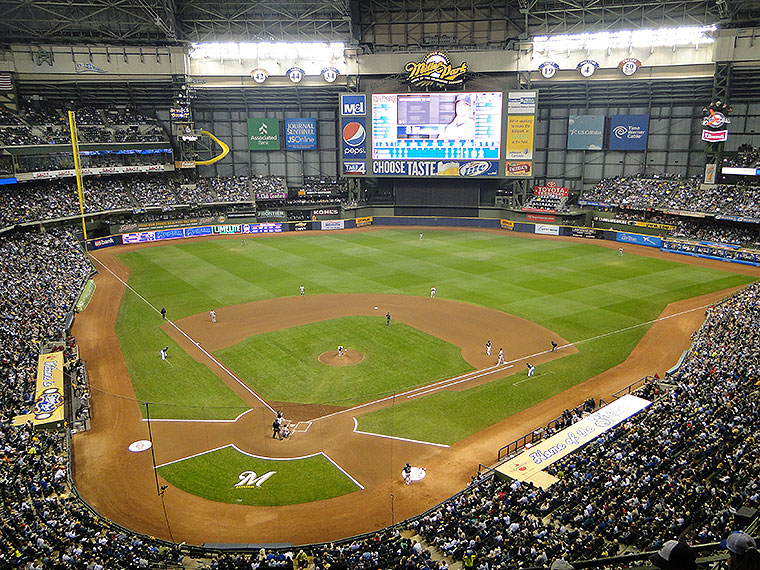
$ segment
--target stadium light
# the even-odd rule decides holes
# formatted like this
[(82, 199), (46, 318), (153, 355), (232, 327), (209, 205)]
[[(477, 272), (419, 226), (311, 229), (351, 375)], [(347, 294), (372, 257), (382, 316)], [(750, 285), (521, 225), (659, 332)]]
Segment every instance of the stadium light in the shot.
[(714, 32), (718, 29), (716, 25), (706, 26), (692, 26), (672, 28), (664, 28), (576, 34), (567, 34), (552, 36), (534, 36), (533, 41), (533, 48), (534, 56), (543, 56), (553, 53), (579, 51), (596, 52), (617, 49), (690, 46), (697, 46), (715, 42)]
[(342, 42), (245, 42), (241, 43), (233, 42), (192, 43), (189, 55), (191, 59), (232, 60), (265, 60), (269, 59), (296, 62), (310, 73), (319, 73), (325, 66), (333, 66), (338, 68), (342, 73), (345, 69), (345, 59), (344, 50), (346, 45)]

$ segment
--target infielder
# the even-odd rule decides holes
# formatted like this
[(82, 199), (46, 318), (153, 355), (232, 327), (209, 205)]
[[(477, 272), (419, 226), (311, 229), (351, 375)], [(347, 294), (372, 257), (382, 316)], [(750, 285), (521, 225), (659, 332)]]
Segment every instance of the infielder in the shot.
[(304, 286), (301, 286), (299, 287), (300, 295), (305, 295), (305, 288)]
[(486, 345), (486, 353), (489, 357), (491, 354), (491, 343), (490, 339), (488, 339)]
[(535, 371), (535, 366), (529, 363), (526, 363), (528, 369), (527, 376), (533, 376)]
[(435, 287), (431, 287), (430, 296), (432, 298), (434, 298), (435, 297), (436, 289)]
[(341, 357), (342, 357), (344, 353), (344, 349), (342, 345), (340, 346), (338, 346), (338, 356)]
[(168, 348), (168, 346), (163, 348), (159, 351), (160, 355), (162, 361), (166, 360), (167, 356)]
[(210, 314), (211, 321), (212, 323), (216, 323), (216, 315), (215, 310), (211, 310), (209, 314)]
[(501, 348), (500, 347), (498, 355), (498, 359), (497, 366), (505, 364), (503, 353), (503, 349)]

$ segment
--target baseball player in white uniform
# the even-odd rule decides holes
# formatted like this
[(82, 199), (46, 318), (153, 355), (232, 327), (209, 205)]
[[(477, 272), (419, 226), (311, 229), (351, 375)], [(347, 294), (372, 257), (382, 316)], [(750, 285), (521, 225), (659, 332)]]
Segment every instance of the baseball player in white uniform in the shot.
[(430, 296), (432, 298), (434, 298), (435, 297), (436, 289), (435, 287), (431, 287)]
[(490, 356), (491, 354), (491, 343), (490, 339), (488, 339), (486, 345), (486, 354)]
[(529, 363), (526, 363), (528, 369), (527, 376), (533, 376), (535, 371), (535, 366)]
[(212, 323), (216, 323), (216, 315), (215, 310), (211, 310), (209, 314), (210, 314), (211, 321)]
[(501, 347), (499, 350), (498, 356), (498, 360), (497, 365), (501, 365), (505, 364), (504, 357), (503, 349)]

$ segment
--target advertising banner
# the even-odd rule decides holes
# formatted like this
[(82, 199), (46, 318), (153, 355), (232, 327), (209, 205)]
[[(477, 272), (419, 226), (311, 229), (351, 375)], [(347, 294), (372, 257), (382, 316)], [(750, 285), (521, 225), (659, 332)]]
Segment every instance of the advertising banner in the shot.
[(555, 222), (556, 220), (555, 216), (551, 215), (533, 214), (527, 214), (526, 219), (527, 221), (551, 223)]
[(498, 161), (490, 161), (486, 160), (465, 162), (456, 160), (446, 161), (391, 160), (385, 160), (372, 162), (372, 173), (378, 175), (415, 176), (425, 177), (436, 176), (464, 176), (468, 177), (483, 176), (496, 176), (498, 172)]
[(537, 234), (546, 235), (553, 235), (558, 236), (560, 227), (556, 225), (536, 224), (534, 232)]
[(39, 355), (38, 363), (35, 400), (32, 409), (32, 423), (38, 427), (51, 427), (62, 423), (64, 419), (64, 410), (63, 377), (64, 359), (62, 351)]
[(507, 161), (505, 169), (505, 177), (532, 177), (532, 161)]
[(367, 167), (366, 162), (362, 161), (347, 161), (343, 163), (343, 175), (367, 175)]
[(600, 240), (603, 236), (603, 231), (598, 229), (585, 227), (571, 227), (570, 230), (570, 234), (572, 237), (587, 238), (591, 239), (600, 238)]
[(511, 478), (523, 481), (529, 481), (542, 470), (564, 457), (576, 451), (592, 440), (649, 406), (651, 402), (633, 395), (627, 394), (617, 400), (603, 407), (556, 434), (539, 442), (532, 447), (498, 467), (497, 471)]
[(513, 116), (508, 116), (507, 122), (506, 145), (506, 156), (507, 160), (528, 160), (532, 159), (534, 140), (534, 128), (535, 116), (528, 116), (515, 115)]
[(89, 249), (94, 250), (118, 245), (122, 245), (121, 235), (116, 235), (112, 236), (108, 236), (108, 237), (89, 240), (88, 247)]
[(302, 222), (304, 221), (300, 222), (296, 222), (293, 227), (294, 231), (305, 231), (309, 230), (309, 227), (308, 222)]
[(727, 141), (728, 135), (728, 130), (711, 131), (713, 130), (702, 130), (702, 140), (708, 142), (722, 142)]
[(660, 248), (662, 244), (662, 238), (658, 236), (654, 236), (639, 234), (634, 234), (622, 232), (616, 232), (616, 241), (621, 242)]
[(272, 118), (250, 118), (247, 120), (248, 128), (249, 150), (280, 150), (279, 120)]
[(355, 93), (345, 93), (340, 95), (340, 110), (342, 116), (366, 116), (366, 94), (362, 93), (359, 94)]
[(533, 196), (550, 197), (556, 197), (560, 198), (569, 196), (569, 188), (558, 186), (556, 181), (550, 180), (543, 186), (534, 186)]
[(285, 133), (286, 149), (291, 150), (312, 150), (317, 149), (317, 123), (315, 118), (285, 118)]
[(500, 228), (503, 229), (510, 230), (514, 230), (515, 224), (515, 222), (511, 220), (500, 219)]
[(612, 115), (610, 123), (609, 150), (638, 151), (645, 151), (647, 147), (647, 143), (649, 124), (649, 115)]
[(287, 199), (288, 195), (286, 191), (261, 191), (257, 190), (255, 193), (255, 200), (282, 200)]
[(316, 209), (311, 212), (312, 217), (321, 216), (334, 216), (339, 214), (339, 208), (323, 208), (321, 209)]
[(536, 114), (537, 91), (517, 91), (515, 92), (508, 92), (508, 106), (507, 110), (508, 114)]
[(367, 141), (366, 118), (362, 117), (357, 117), (353, 118), (341, 118), (341, 152), (343, 160), (366, 159), (367, 155)]
[(605, 117), (596, 115), (569, 115), (568, 121), (567, 150), (594, 150), (601, 151), (603, 144), (603, 134)]
[(371, 225), (373, 221), (373, 217), (369, 216), (371, 217), (360, 217), (355, 219), (356, 228), (357, 227), (362, 227)]
[(328, 220), (326, 221), (320, 221), (320, 230), (340, 230), (344, 229), (344, 220)]

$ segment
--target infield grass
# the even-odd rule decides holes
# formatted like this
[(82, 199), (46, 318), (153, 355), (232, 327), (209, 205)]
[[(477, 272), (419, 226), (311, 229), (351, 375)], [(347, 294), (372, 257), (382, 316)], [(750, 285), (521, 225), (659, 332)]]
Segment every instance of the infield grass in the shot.
[[(242, 505), (269, 506), (305, 503), (335, 497), (359, 490), (358, 486), (322, 454), (296, 459), (273, 459), (261, 458), (242, 453), (232, 446), (231, 445), (158, 468), (159, 474), (171, 484), (189, 493), (215, 501)], [(250, 480), (244, 480), (243, 474), (249, 472), (255, 473), (254, 479), (274, 471), (272, 475), (258, 486)], [(276, 444), (288, 446), (287, 440)], [(241, 481), (246, 485), (236, 487)]]
[[(474, 369), (462, 357), (460, 348), (402, 323), (395, 321), (391, 327), (386, 326), (385, 317), (353, 316), (319, 322), (253, 336), (235, 345), (214, 353), (224, 364), (268, 401), (273, 401), (350, 406), (470, 371)], [(318, 363), (318, 357), (326, 348), (341, 345), (350, 351), (359, 348), (365, 358), (353, 366), (331, 366)]]
[[(648, 329), (647, 323), (657, 317), (668, 303), (752, 282), (747, 276), (679, 263), (678, 255), (672, 261), (625, 254), (584, 241), (573, 242), (529, 239), (509, 234), (466, 231), (424, 231), (424, 240), (418, 240), (418, 231), (386, 229), (357, 233), (292, 233), (249, 240), (241, 247), (239, 239), (174, 242), (118, 256), (130, 269), (130, 284), (155, 307), (166, 306), (170, 318), (180, 318), (223, 306), (298, 294), (298, 285), (304, 285), (308, 294), (335, 293), (372, 293), (428, 296), (431, 285), (437, 287), (437, 296), (493, 308), (537, 322), (577, 345), (579, 353), (541, 366), (532, 381), (513, 385), (524, 377), (524, 363), (517, 364), (511, 377), (462, 392), (437, 394), (361, 418), (361, 429), (450, 444), (545, 398), (622, 362)], [(189, 357), (180, 359), (178, 350), (160, 329), (161, 317), (127, 292), (120, 311), (117, 331), (139, 400), (183, 405), (163, 408), (164, 417), (234, 417), (241, 402), (216, 376)], [(173, 368), (168, 374), (156, 351), (168, 344)], [(388, 386), (365, 387), (368, 393), (382, 393)], [(329, 387), (318, 387), (315, 394), (329, 394)], [(261, 364), (270, 369), (275, 362)]]

